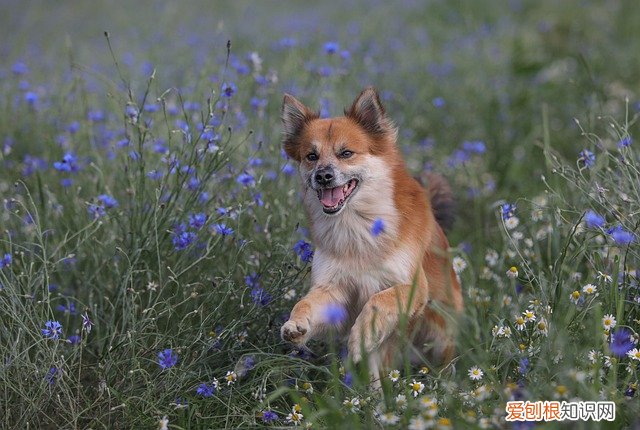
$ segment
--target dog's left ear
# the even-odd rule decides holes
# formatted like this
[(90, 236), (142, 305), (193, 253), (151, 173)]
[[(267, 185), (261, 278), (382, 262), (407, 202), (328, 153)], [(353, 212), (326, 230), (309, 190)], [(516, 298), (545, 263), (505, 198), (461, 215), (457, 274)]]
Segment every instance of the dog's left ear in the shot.
[(354, 101), (351, 107), (345, 111), (345, 115), (353, 120), (357, 123), (367, 132), (375, 137), (395, 137), (396, 128), (392, 121), (386, 116), (384, 108), (381, 103), (377, 91), (372, 87), (366, 87)]

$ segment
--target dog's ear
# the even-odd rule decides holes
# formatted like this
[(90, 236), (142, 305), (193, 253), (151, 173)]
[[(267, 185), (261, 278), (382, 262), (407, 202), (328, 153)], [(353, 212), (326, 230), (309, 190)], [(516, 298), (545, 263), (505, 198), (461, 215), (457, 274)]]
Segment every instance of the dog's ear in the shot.
[(300, 162), (300, 156), (298, 146), (298, 138), (303, 129), (311, 120), (319, 118), (318, 114), (312, 111), (294, 97), (288, 94), (284, 95), (282, 110), (283, 134), (283, 143), (285, 151), (289, 157)]
[(381, 103), (377, 91), (372, 87), (366, 87), (354, 101), (351, 107), (345, 111), (345, 115), (352, 119), (362, 127), (368, 133), (375, 137), (395, 137), (396, 128), (392, 121), (386, 116), (384, 108)]

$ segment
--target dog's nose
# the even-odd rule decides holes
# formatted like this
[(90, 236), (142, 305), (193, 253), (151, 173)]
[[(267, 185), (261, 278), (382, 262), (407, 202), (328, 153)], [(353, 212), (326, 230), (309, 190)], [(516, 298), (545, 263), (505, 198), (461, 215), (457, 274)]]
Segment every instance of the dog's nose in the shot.
[(330, 183), (334, 178), (334, 172), (332, 168), (330, 167), (326, 167), (318, 170), (315, 175), (315, 181), (320, 185), (326, 185)]

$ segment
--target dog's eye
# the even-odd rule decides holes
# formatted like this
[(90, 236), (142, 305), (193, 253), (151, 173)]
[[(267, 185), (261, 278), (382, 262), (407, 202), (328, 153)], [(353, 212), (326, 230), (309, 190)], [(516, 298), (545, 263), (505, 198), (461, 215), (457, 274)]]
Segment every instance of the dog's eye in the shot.
[(340, 158), (350, 158), (353, 154), (353, 152), (349, 150), (343, 150), (339, 155)]
[(308, 161), (317, 161), (318, 159), (318, 155), (315, 153), (309, 153), (306, 157)]

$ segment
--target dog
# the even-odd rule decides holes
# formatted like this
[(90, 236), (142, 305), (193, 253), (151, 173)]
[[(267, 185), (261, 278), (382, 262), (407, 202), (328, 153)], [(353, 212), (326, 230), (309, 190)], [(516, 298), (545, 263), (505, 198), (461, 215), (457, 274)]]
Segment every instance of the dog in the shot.
[[(292, 308), (289, 319), (281, 328), (281, 338), (300, 347), (334, 327), (348, 337), (348, 354), (355, 364), (366, 357), (373, 378), (395, 363), (402, 338), (410, 339), (416, 357), (426, 357), (440, 363), (449, 363), (455, 356), (455, 326), (447, 316), (461, 313), (463, 304), (461, 289), (448, 252), (449, 244), (444, 231), (453, 221), (453, 199), (450, 187), (442, 177), (432, 174), (421, 175), (429, 182), (426, 190), (407, 170), (397, 145), (397, 128), (387, 115), (376, 90), (370, 86), (362, 91), (342, 117), (323, 119), (291, 95), (285, 94), (282, 107), (283, 143), (285, 153), (299, 165), (303, 199), (315, 248), (312, 263), (310, 292)], [(335, 309), (344, 310), (339, 321), (330, 315)]]

